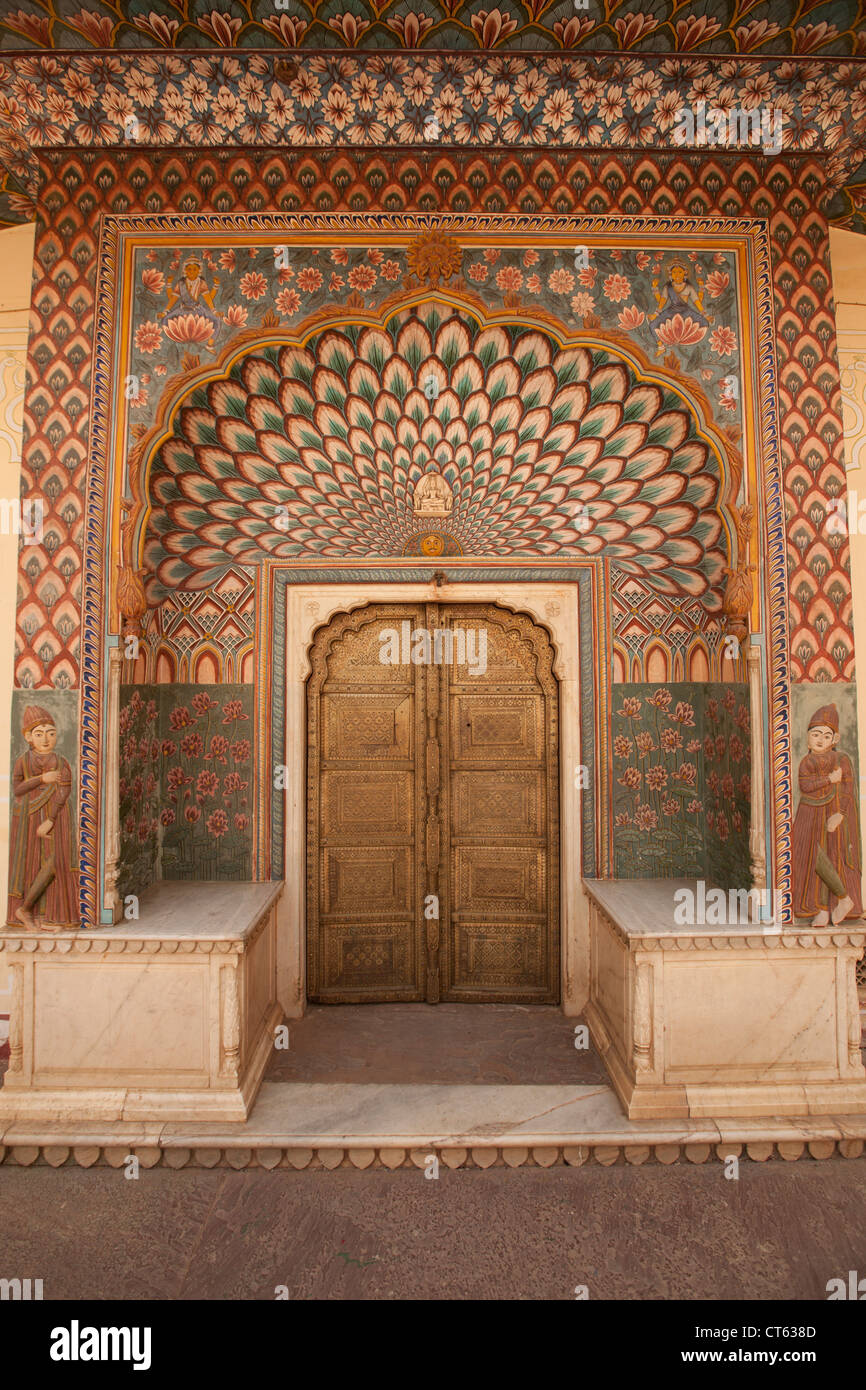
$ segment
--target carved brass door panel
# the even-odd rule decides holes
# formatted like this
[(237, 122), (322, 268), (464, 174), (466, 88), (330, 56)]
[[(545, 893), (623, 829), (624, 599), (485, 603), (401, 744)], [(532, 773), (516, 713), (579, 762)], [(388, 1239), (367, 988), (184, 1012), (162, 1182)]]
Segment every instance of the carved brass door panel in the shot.
[(314, 642), (308, 691), (308, 997), (322, 1002), (423, 1001), (423, 929), (425, 786), (416, 764), (423, 749), (424, 667), (409, 663), (382, 664), (380, 632), (408, 620), (413, 627), (425, 624), (424, 605), (379, 605), (335, 618)]
[(486, 633), (486, 671), (480, 663), (442, 666), (446, 701), (448, 776), (444, 779), (449, 837), (449, 910), (441, 957), (442, 999), (553, 1002), (558, 1000), (558, 864), (557, 687), (552, 672), (552, 651), (546, 633), (529, 620), (492, 605), (441, 606), (442, 625), (466, 633), (467, 650), (479, 654), (482, 633)]
[[(531, 619), (491, 605), (379, 604), (334, 619), (314, 641), (308, 701), (308, 998), (320, 1002), (428, 1001), (558, 1002), (559, 992), (558, 698), (549, 638)], [(379, 659), (388, 641), (393, 662)]]

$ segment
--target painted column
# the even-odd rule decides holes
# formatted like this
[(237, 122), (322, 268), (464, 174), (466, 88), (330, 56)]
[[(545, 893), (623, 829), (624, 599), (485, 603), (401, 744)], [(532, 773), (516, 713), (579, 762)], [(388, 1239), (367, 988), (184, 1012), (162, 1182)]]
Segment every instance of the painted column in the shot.
[(123, 650), (118, 644), (109, 649), (108, 702), (106, 726), (105, 775), (105, 881), (102, 918), (104, 923), (118, 923), (122, 916), (122, 906), (117, 890), (121, 844), (119, 814), (119, 708)]
[[(765, 811), (764, 788), (764, 764), (765, 754), (762, 709), (763, 704), (761, 687), (762, 673), (761, 646), (753, 640), (746, 648), (746, 656), (750, 697), (750, 734), (751, 744), (750, 795), (751, 799), (749, 841), (751, 868), (751, 887), (763, 895), (767, 885), (766, 865)], [(759, 907), (756, 921), (761, 919), (761, 912)]]

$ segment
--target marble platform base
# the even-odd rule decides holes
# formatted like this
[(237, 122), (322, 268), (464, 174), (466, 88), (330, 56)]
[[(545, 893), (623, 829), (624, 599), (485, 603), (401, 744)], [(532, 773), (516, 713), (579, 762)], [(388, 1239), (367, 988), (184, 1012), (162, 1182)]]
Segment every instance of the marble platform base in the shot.
[(585, 1013), (593, 1041), (630, 1119), (775, 1116), (825, 1116), (866, 1113), (866, 1076), (860, 1052), (861, 1032), (855, 968), (866, 944), (866, 924), (858, 922), (827, 929), (676, 923), (677, 891), (695, 888), (694, 881), (654, 880), (635, 882), (585, 880), (590, 920), (590, 999)]
[(64, 1123), (181, 1120), (201, 1116), (223, 1121), (246, 1120), (272, 1053), (275, 1028), (283, 1016), (276, 999), (276, 904), (283, 884), (163, 883), (142, 894), (139, 920), (87, 931), (29, 932), (10, 928), (0, 932), (0, 949), (7, 957), (11, 990), (10, 1060), (0, 1095), (0, 1121)]
[(21, 1167), (35, 1164), (121, 1167), (131, 1153), (145, 1166), (316, 1169), (354, 1168), (425, 1169), (433, 1157), (445, 1168), (536, 1167), (687, 1162), (698, 1164), (735, 1157), (745, 1161), (855, 1159), (866, 1151), (866, 1115), (798, 1119), (774, 1116), (744, 1120), (629, 1120), (611, 1087), (595, 1085), (474, 1085), (322, 1084), (265, 1082), (247, 1122), (36, 1122), (27, 1115), (0, 1120), (0, 1161)]

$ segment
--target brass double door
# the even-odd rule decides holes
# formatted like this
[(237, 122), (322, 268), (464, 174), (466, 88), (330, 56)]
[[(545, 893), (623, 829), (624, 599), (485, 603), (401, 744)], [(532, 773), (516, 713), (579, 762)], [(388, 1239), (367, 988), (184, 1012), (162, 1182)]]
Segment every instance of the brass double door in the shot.
[(559, 1001), (558, 692), (549, 637), (532, 619), (492, 605), (376, 604), (335, 618), (314, 639), (308, 688), (307, 934), (309, 999), (322, 1003), (425, 1001), (548, 1003)]

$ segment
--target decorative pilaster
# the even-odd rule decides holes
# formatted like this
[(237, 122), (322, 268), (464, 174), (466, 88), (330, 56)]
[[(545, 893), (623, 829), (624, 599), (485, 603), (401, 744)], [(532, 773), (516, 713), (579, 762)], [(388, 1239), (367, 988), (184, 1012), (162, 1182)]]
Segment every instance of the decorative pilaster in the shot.
[(653, 967), (648, 963), (638, 963), (635, 969), (633, 1064), (636, 1072), (651, 1070), (652, 1064), (651, 1052), (652, 1048), (652, 1005)]
[(847, 977), (848, 1053), (849, 1066), (855, 1070), (861, 1066), (861, 1025), (858, 993), (856, 975), (857, 961), (856, 957), (851, 957), (846, 961)]
[(104, 912), (111, 914), (111, 922), (116, 925), (122, 918), (122, 906), (117, 889), (120, 866), (121, 843), (119, 813), (119, 704), (123, 653), (119, 645), (109, 649), (108, 694), (108, 706), (106, 724), (105, 784), (106, 788), (105, 815), (105, 882), (103, 902)]
[(10, 1046), (10, 1059), (8, 1069), (10, 1073), (21, 1073), (23, 1066), (23, 1039), (24, 1033), (23, 1010), (23, 983), (24, 965), (9, 962), (8, 968), (11, 988), (9, 1040)]
[(762, 895), (767, 887), (764, 788), (764, 763), (765, 757), (762, 712), (762, 676), (761, 647), (753, 642), (746, 648), (746, 653), (750, 700), (750, 739), (751, 743), (749, 848), (751, 865), (751, 886)]
[(723, 609), (727, 622), (726, 633), (736, 638), (741, 647), (746, 642), (754, 597), (753, 583), (750, 577), (756, 567), (748, 562), (751, 528), (755, 510), (753, 505), (735, 506), (730, 507), (737, 536), (737, 564), (733, 567), (724, 567), (727, 580), (723, 602)]
[(240, 1067), (240, 1012), (237, 972), (236, 964), (221, 967), (222, 999), (221, 1042), (221, 1056), (220, 1075), (237, 1078)]
[(119, 610), (123, 618), (123, 637), (140, 637), (142, 632), (142, 620), (147, 611), (147, 602), (143, 581), (143, 571), (127, 566), (119, 566), (119, 573), (117, 585), (117, 601)]
[[(441, 850), (439, 817), (441, 748), (439, 734), (440, 696), (440, 668), (429, 664), (422, 678), (426, 681), (425, 709), (427, 725), (426, 758), (426, 782), (427, 814), (425, 836), (425, 863), (427, 878), (427, 895), (435, 898), (436, 910), (435, 915), (428, 916), (425, 909), (424, 929), (427, 960), (426, 973), (426, 999), (428, 1003), (438, 1003), (440, 996), (440, 971), (439, 967), (441, 898), (440, 893), (440, 866)], [(429, 631), (434, 631), (441, 621), (437, 605), (429, 603), (426, 607), (426, 622)]]

